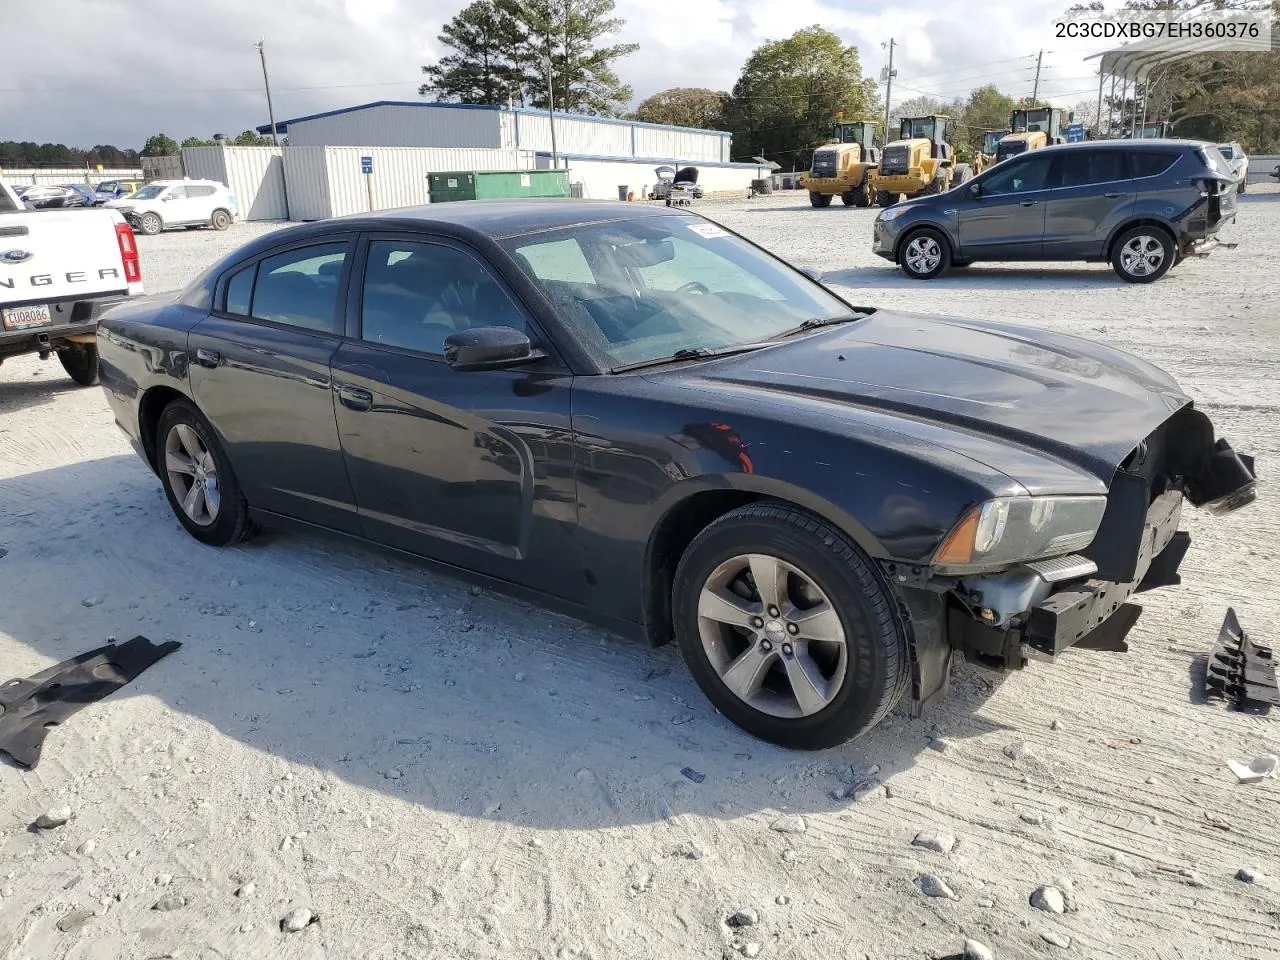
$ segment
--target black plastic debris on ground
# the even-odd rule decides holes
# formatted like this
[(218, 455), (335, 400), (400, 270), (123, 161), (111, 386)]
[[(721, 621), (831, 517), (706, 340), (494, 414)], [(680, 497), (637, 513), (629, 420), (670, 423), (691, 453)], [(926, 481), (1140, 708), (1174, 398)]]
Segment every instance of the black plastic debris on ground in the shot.
[(1280, 705), (1280, 695), (1272, 649), (1252, 641), (1240, 626), (1234, 609), (1229, 609), (1218, 637), (1209, 655), (1206, 676), (1206, 694), (1208, 698), (1221, 700), (1238, 710), (1259, 713), (1267, 713), (1271, 706)]
[(705, 780), (706, 775), (690, 767), (686, 767), (681, 770), (681, 774), (693, 782), (700, 784)]
[(149, 667), (181, 646), (176, 640), (155, 645), (142, 635), (121, 644), (109, 644), (55, 665), (29, 678), (10, 680), (0, 685), (0, 752), (6, 753), (22, 767), (34, 768), (39, 760), (43, 743), (48, 732), (83, 707), (106, 697), (134, 679)]

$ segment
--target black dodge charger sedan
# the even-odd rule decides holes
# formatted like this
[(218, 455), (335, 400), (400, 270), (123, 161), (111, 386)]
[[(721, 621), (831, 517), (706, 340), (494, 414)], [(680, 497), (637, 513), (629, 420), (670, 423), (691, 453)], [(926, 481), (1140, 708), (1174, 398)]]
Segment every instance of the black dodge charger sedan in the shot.
[(657, 644), (676, 639), (697, 682), (717, 707), (751, 734), (788, 746), (820, 749), (864, 733), (906, 696), (917, 709), (945, 690), (954, 653), (1005, 670), (1076, 647), (1119, 649), (1140, 608), (1128, 602), (1137, 591), (1173, 583), (1189, 539), (1177, 529), (1183, 502), (1224, 512), (1254, 498), (1252, 460), (1236, 455), (1168, 375), (1136, 358), (1087, 341), (997, 323), (915, 316), (853, 305), (773, 255), (710, 221), (677, 209), (572, 200), (444, 204), (292, 227), (253, 241), (210, 268), (179, 295), (119, 306), (104, 317), (99, 334), (102, 380), (117, 421), (161, 480), (176, 517), (197, 540), (223, 546), (246, 539), (260, 524), (286, 521), (328, 529), (406, 552)]

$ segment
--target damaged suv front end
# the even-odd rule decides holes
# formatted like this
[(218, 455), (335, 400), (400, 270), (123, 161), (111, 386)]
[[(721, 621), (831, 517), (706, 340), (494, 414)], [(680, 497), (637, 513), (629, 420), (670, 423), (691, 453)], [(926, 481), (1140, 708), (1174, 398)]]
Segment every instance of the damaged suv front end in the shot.
[(886, 573), (897, 584), (914, 631), (913, 698), (918, 709), (946, 689), (953, 652), (961, 652), (969, 661), (1002, 670), (1019, 669), (1033, 659), (1050, 661), (1069, 648), (1126, 652), (1126, 637), (1142, 611), (1130, 598), (1143, 591), (1180, 583), (1178, 569), (1191, 543), (1189, 534), (1179, 529), (1184, 502), (1221, 516), (1254, 501), (1257, 481), (1252, 458), (1235, 452), (1225, 439), (1216, 438), (1210, 419), (1188, 402), (1136, 445), (1114, 473), (1105, 495), (1005, 497), (975, 505), (962, 516), (925, 567), (885, 563)]

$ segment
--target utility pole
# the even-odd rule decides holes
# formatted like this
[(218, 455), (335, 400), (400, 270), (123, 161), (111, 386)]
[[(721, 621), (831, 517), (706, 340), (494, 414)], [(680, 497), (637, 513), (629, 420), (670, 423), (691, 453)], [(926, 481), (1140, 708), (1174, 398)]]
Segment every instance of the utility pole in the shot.
[(549, 53), (546, 57), (548, 104), (548, 115), (550, 131), (552, 162), (552, 169), (558, 168), (557, 148), (554, 121), (554, 96), (552, 63)]
[(1042, 59), (1044, 51), (1042, 49), (1038, 52), (1032, 100), (1033, 104), (1038, 103), (1038, 92), (1040, 80)]
[(279, 142), (275, 122), (265, 54), (264, 39), (260, 39), (255, 45), (260, 55), (270, 123), (272, 140), (275, 146), (279, 146)]
[(890, 120), (890, 111), (892, 84), (892, 80), (895, 74), (893, 66), (893, 58), (895, 41), (892, 37), (888, 43), (888, 65), (885, 71), (886, 87), (885, 115), (884, 124), (884, 142), (888, 143), (892, 139), (889, 126)]

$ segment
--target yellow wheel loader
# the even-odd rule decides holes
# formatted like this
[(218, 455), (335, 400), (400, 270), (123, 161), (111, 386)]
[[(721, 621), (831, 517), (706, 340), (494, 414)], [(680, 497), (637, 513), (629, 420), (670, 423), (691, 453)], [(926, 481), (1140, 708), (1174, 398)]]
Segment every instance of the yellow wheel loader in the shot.
[(1010, 120), (1010, 132), (999, 141), (996, 153), (997, 162), (1022, 153), (1050, 145), (1064, 143), (1063, 126), (1073, 118), (1073, 113), (1065, 113), (1061, 108), (1045, 108), (1013, 110)]
[[(985, 131), (984, 135), (983, 144), (979, 154), (982, 159), (983, 168), (993, 165), (997, 162), (997, 153), (999, 144), (1003, 137), (1007, 135), (1012, 131), (1006, 130)], [(981, 172), (975, 165), (975, 173)]]
[(879, 152), (874, 144), (878, 123), (874, 121), (838, 122), (834, 126), (832, 141), (814, 150), (810, 169), (800, 177), (800, 188), (808, 191), (811, 205), (815, 207), (828, 207), (837, 195), (846, 206), (867, 207), (872, 202), (868, 175), (877, 167)]
[(972, 177), (973, 173), (970, 164), (956, 163), (953, 148), (946, 138), (951, 118), (937, 114), (925, 117), (905, 118), (900, 121), (899, 139), (886, 144), (882, 149), (879, 166), (870, 177), (875, 203), (881, 206), (891, 206), (902, 194), (908, 198), (944, 192)]

